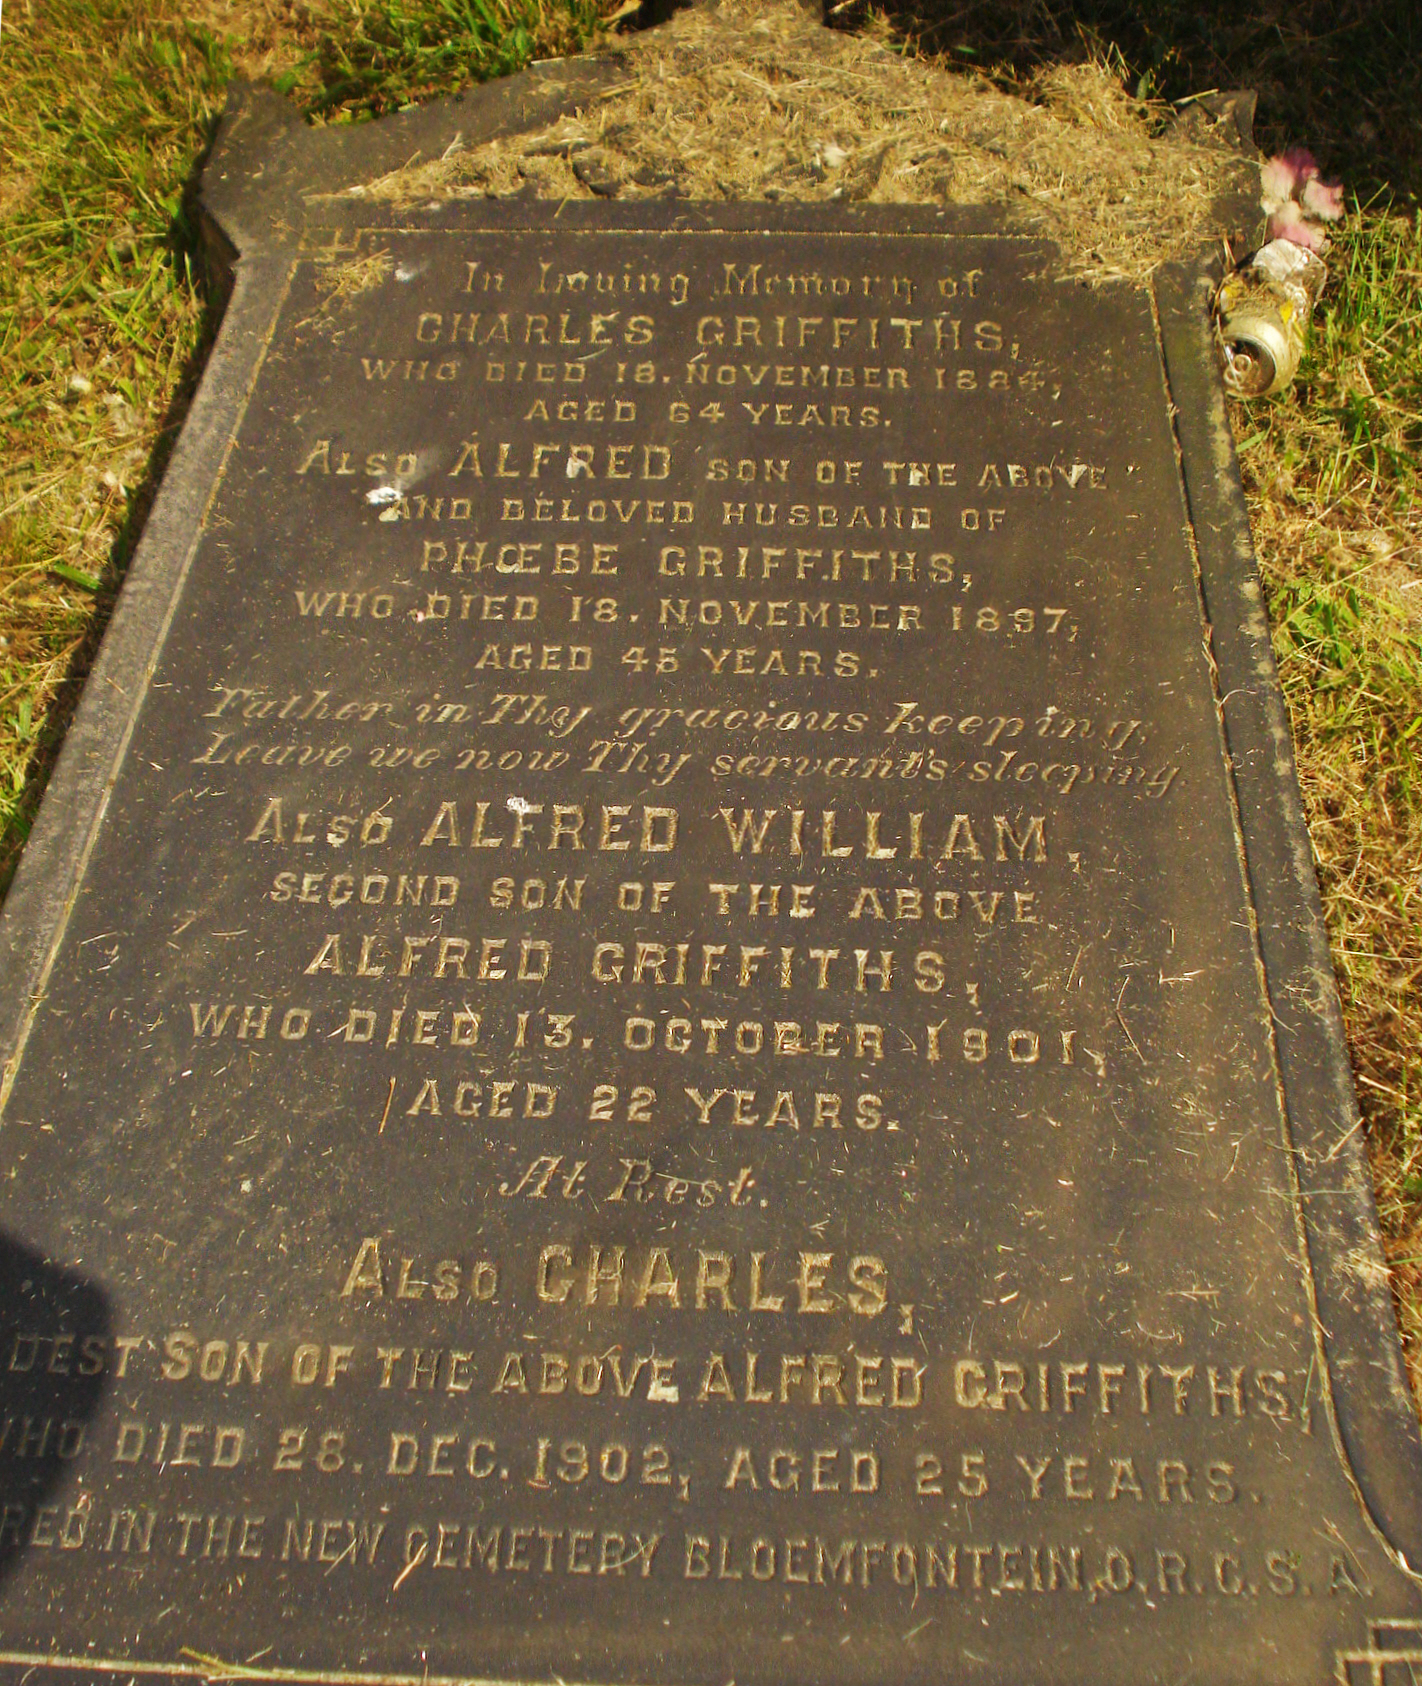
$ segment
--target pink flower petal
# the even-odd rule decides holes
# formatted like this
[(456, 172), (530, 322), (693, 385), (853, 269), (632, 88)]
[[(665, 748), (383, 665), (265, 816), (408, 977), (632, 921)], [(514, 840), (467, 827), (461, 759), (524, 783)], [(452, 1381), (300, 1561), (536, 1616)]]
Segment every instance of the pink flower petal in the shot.
[(1343, 187), (1339, 184), (1328, 184), (1317, 178), (1312, 178), (1304, 184), (1301, 199), (1305, 211), (1326, 221), (1335, 221), (1344, 215)]
[(1286, 240), (1316, 253), (1321, 253), (1327, 249), (1328, 241), (1322, 230), (1303, 221), (1296, 205), (1291, 204), (1269, 218), (1268, 227), (1269, 238)]
[(1275, 157), (1267, 161), (1261, 168), (1261, 190), (1266, 207), (1271, 209), (1291, 199), (1295, 185), (1294, 171), (1283, 158)]
[(1293, 147), (1286, 150), (1281, 156), (1281, 161), (1293, 172), (1296, 185), (1300, 185), (1318, 176), (1319, 168), (1311, 152), (1301, 147)]

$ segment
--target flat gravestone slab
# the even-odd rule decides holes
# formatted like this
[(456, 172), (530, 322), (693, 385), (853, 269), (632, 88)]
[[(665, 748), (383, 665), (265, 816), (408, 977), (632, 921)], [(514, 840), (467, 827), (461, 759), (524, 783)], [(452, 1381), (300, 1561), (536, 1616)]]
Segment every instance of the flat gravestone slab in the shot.
[(1088, 290), (1055, 278), (1052, 252), (981, 215), (480, 203), (391, 208), (311, 194), (299, 141), (251, 106), (211, 168), (210, 201), (243, 256), (221, 338), (6, 915), (0, 1661), (4, 1679), (198, 1677), (299, 1681), (876, 1682), (1402, 1682), (1422, 1663), (1418, 1445), (1389, 1303), (1288, 742), (1197, 276)]

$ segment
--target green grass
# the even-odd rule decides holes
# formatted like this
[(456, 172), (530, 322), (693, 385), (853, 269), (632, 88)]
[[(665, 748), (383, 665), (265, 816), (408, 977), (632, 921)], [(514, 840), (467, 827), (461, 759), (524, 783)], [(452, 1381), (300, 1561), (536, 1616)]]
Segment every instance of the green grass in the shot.
[(1275, 649), (1293, 723), (1305, 801), (1375, 1174), (1375, 1183), (1415, 1385), (1422, 1379), (1422, 454), (1422, 217), (1377, 201), (1355, 211), (1331, 255), (1333, 278), (1300, 379), (1286, 397), (1236, 413), (1240, 452), (1274, 628)]
[(18, 18), (11, 4), (0, 49), (0, 528), (0, 887), (28, 830), (42, 779), (83, 668), (129, 556), (172, 430), (167, 417), (203, 338), (203, 309), (193, 276), (193, 236), (182, 205), (183, 184), (231, 70), (226, 46), (215, 35), (172, 18), (145, 24), (118, 7), (72, 5)]
[(592, 36), (600, 20), (596, 0), (566, 0), (559, 16), (534, 0), (511, 5), (494, 0), (378, 0), (375, 4), (354, 6), (334, 25), (321, 31), (315, 49), (275, 81), (280, 90), (301, 99), (312, 116), (372, 116), (429, 98), (474, 77), (482, 80), (516, 71), (536, 55), (578, 50)]

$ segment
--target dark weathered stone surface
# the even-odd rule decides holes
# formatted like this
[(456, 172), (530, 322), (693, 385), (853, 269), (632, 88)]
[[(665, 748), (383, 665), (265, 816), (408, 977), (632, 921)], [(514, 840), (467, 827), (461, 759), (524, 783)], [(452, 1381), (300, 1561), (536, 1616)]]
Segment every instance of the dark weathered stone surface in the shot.
[(1418, 1461), (1266, 628), (1196, 282), (1089, 291), (1053, 280), (1051, 251), (975, 219), (676, 205), (360, 207), (300, 162), (309, 146), (257, 100), (214, 160), (210, 208), (241, 258), (224, 333), (5, 920), (6, 1044), (0, 1668), (319, 1680), (1393, 1682), (1417, 1661)]

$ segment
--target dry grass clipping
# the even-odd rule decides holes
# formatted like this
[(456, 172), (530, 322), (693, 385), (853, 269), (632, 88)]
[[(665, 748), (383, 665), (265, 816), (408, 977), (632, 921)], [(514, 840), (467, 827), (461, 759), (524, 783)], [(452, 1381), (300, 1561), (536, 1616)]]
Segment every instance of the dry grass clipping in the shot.
[(1258, 194), (1254, 164), (1220, 142), (1161, 135), (1161, 110), (1131, 99), (1112, 72), (1098, 64), (1052, 67), (1030, 86), (1031, 99), (1001, 92), (981, 80), (903, 56), (876, 40), (826, 30), (787, 0), (768, 6), (745, 0), (725, 0), (682, 13), (665, 29), (633, 41), (622, 54), (628, 80), (586, 111), (530, 133), (418, 162), (350, 191), (397, 203), (442, 196), (634, 197), (672, 192), (696, 200), (748, 199), (1006, 206), (1015, 225), (1048, 236), (1061, 246), (1068, 271), (1095, 279), (1142, 279), (1160, 262), (1188, 255), (1219, 236), (1219, 199), (1232, 190)]

